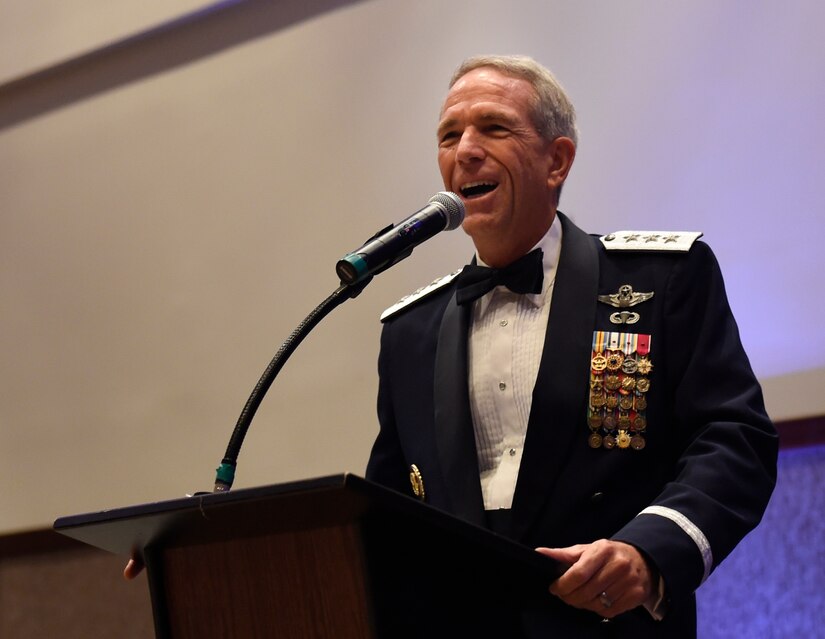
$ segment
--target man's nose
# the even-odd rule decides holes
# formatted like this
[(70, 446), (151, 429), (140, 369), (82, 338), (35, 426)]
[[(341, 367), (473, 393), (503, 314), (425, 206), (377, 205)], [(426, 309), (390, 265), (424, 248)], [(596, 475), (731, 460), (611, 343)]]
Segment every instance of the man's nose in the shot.
[(456, 155), (456, 160), (460, 163), (466, 163), (480, 160), (484, 158), (485, 152), (477, 131), (471, 128), (467, 128), (462, 134), (457, 146)]

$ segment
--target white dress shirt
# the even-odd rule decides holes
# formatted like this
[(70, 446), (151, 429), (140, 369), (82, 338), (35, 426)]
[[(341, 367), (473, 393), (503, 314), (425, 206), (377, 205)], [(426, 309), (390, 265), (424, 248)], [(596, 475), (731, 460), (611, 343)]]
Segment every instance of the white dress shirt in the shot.
[[(502, 286), (497, 287), (474, 302), (469, 333), (468, 356), (470, 408), (474, 429), (482, 491), (485, 509), (492, 510), (511, 507), (521, 461), (534, 389), (542, 353), (550, 309), (552, 293), (560, 254), (562, 230), (557, 216), (548, 232), (535, 247), (543, 250), (543, 290), (537, 294), (517, 294)], [(477, 263), (488, 266), (477, 256)]]

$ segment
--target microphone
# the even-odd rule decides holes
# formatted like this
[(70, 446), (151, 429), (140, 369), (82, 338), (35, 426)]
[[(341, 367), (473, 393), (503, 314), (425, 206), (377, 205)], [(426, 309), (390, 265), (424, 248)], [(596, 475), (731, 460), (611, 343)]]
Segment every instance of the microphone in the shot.
[(458, 227), (464, 218), (465, 208), (459, 196), (452, 192), (442, 191), (433, 196), (426, 206), (396, 225), (391, 225), (381, 230), (361, 247), (341, 258), (336, 265), (336, 272), (343, 284), (353, 285), (372, 275), (382, 272), (410, 255), (415, 247), (444, 230), (452, 230)]

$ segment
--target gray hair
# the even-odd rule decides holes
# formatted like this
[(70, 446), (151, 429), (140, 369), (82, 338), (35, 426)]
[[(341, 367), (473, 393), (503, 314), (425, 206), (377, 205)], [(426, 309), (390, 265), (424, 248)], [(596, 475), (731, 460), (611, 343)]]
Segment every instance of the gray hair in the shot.
[(479, 55), (466, 59), (453, 74), (449, 85), (450, 89), (462, 76), (475, 69), (485, 67), (493, 68), (506, 75), (525, 80), (532, 86), (536, 95), (533, 105), (533, 121), (537, 131), (550, 142), (560, 136), (569, 137), (577, 146), (578, 142), (578, 131), (576, 125), (575, 109), (565, 91), (550, 71), (528, 56)]

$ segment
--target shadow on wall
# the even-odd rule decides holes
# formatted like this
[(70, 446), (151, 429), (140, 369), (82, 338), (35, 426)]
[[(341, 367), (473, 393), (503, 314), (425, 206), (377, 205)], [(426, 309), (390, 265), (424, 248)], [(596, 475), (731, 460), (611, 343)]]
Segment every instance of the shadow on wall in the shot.
[(728, 639), (733, 638), (788, 639), (825, 636), (825, 587), (822, 582), (825, 570), (825, 444), (814, 447), (784, 450), (779, 457), (777, 486), (761, 525), (745, 539), (697, 592), (698, 606), (698, 639)]
[(281, 30), (313, 17), (354, 3), (361, 0), (282, 0), (277, 3), (258, 3), (245, 0), (226, 0), (117, 42), (0, 86), (0, 130), (107, 90), (196, 61), (220, 51)]

